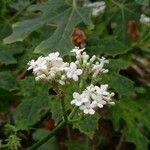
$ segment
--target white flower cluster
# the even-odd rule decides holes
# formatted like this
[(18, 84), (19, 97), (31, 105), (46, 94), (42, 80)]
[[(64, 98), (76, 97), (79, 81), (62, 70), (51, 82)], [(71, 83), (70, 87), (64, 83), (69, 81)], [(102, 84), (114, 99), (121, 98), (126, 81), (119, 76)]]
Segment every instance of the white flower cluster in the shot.
[[(95, 77), (99, 74), (108, 72), (108, 69), (105, 69), (103, 68), (106, 63), (108, 63), (108, 59), (107, 61), (103, 56), (101, 59), (96, 57), (95, 55), (90, 58), (89, 59), (89, 55), (85, 54), (87, 53), (82, 51), (84, 51), (84, 49), (79, 49), (79, 47), (75, 47), (71, 52), (75, 53), (76, 57), (76, 61), (69, 64), (68, 62), (64, 62), (62, 58), (59, 56), (59, 52), (51, 53), (48, 56), (44, 57), (40, 56), (37, 60), (32, 60), (28, 62), (29, 67), (28, 70), (33, 70), (33, 74), (37, 77), (34, 78), (37, 80), (54, 80), (58, 82), (62, 85), (66, 84), (67, 79), (71, 79), (75, 81), (79, 81), (79, 77), (83, 72), (86, 67), (88, 71), (87, 73), (90, 74), (92, 74), (93, 77)], [(97, 58), (97, 62), (96, 60)]]
[(98, 16), (100, 14), (104, 13), (106, 6), (105, 1), (100, 1), (98, 2), (97, 2), (85, 4), (83, 5), (86, 7), (92, 8), (92, 15), (94, 16)]
[[(58, 52), (52, 53), (45, 57), (40, 56), (37, 60), (32, 60), (27, 64), (29, 65), (28, 70), (32, 70), (36, 80), (52, 80), (59, 83), (59, 84), (64, 85), (71, 80), (78, 81), (80, 76), (81, 75), (87, 79), (87, 78), (91, 78), (91, 80), (93, 80), (99, 75), (103, 73), (107, 73), (108, 71), (109, 70), (104, 68), (105, 64), (109, 63), (109, 61), (103, 57), (101, 58), (98, 57), (94, 55), (91, 57), (85, 52), (84, 51), (85, 48), (81, 49), (79, 47), (76, 47), (70, 51), (75, 55), (75, 61), (73, 62), (67, 63), (69, 62), (64, 62), (63, 58), (60, 57)], [(108, 85), (101, 85), (100, 87), (92, 85), (89, 86), (80, 94), (76, 92), (73, 93), (73, 97), (74, 99), (70, 103), (80, 107), (79, 108), (86, 114), (94, 114), (96, 109), (99, 108), (97, 107), (102, 108), (104, 105), (109, 104), (113, 105), (112, 98), (114, 95), (114, 93), (109, 93), (108, 90)]]
[(82, 74), (82, 70), (77, 68), (77, 65), (73, 62), (70, 63), (64, 62), (62, 58), (60, 57), (58, 52), (54, 52), (56, 53), (50, 53), (48, 56), (44, 57), (39, 57), (36, 61), (34, 60), (30, 60), (32, 61), (28, 62), (29, 67), (28, 70), (33, 70), (33, 74), (37, 77), (34, 79), (39, 80), (43, 80), (41, 79), (49, 80), (53, 80), (57, 81), (61, 84), (64, 85), (67, 78), (72, 79), (75, 81), (78, 81), (78, 76)]
[(148, 26), (150, 26), (150, 17), (146, 16), (145, 14), (141, 14), (140, 21), (142, 23)]
[(90, 59), (90, 57), (86, 52), (82, 52), (84, 51), (84, 49), (80, 49), (77, 47), (75, 47), (71, 52), (75, 53), (76, 57), (76, 62), (75, 60), (76, 65), (80, 68), (84, 68), (82, 69), (86, 70), (87, 75), (88, 74), (91, 74), (94, 79), (98, 74), (105, 73), (109, 72), (108, 71), (108, 69), (105, 69), (104, 66), (105, 64), (109, 63), (109, 61), (103, 57), (102, 58), (96, 57), (94, 54)]
[(71, 104), (73, 104), (80, 107), (78, 108), (83, 111), (86, 115), (87, 114), (93, 115), (95, 113), (95, 109), (100, 108), (101, 108), (105, 105), (108, 104), (112, 105), (116, 104), (112, 101), (112, 97), (114, 96), (114, 93), (109, 93), (107, 89), (108, 89), (108, 85), (107, 84), (103, 85), (99, 86), (101, 87), (95, 86), (91, 84), (90, 86), (89, 86), (80, 94), (76, 92), (73, 93), (73, 98), (74, 98), (71, 102)]

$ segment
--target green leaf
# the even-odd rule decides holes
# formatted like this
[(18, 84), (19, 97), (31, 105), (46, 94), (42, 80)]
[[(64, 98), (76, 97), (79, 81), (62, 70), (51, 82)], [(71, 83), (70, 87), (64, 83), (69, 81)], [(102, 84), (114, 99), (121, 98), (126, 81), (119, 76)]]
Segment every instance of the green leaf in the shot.
[(12, 72), (6, 71), (2, 72), (0, 72), (0, 111), (9, 111), (10, 109), (10, 100), (13, 100), (14, 98), (14, 92), (18, 90), (18, 86), (16, 81), (12, 74), (10, 73)]
[(103, 54), (107, 56), (113, 56), (113, 57), (120, 54), (124, 54), (128, 52), (131, 49), (122, 43), (118, 41), (113, 37), (108, 37), (104, 39), (100, 40), (101, 39), (94, 37), (96, 38), (93, 38), (89, 39), (89, 41), (87, 46), (87, 50), (88, 52), (93, 54), (93, 52), (97, 54)]
[(134, 82), (123, 76), (119, 74), (115, 73), (108, 73), (103, 75), (102, 76), (102, 83), (108, 84), (109, 86), (110, 87), (116, 91), (119, 95), (120, 97), (125, 96), (129, 97), (131, 96), (135, 96)]
[(130, 142), (134, 143), (136, 146), (136, 150), (148, 150), (148, 148), (149, 140), (139, 131), (140, 130), (134, 127), (136, 126), (132, 125), (128, 127), (130, 128), (128, 132), (127, 130), (127, 141)]
[(57, 28), (52, 36), (46, 40), (43, 41), (36, 47), (35, 52), (38, 53), (42, 53), (46, 54), (50, 52), (50, 49), (57, 50), (64, 54), (73, 47), (72, 41), (71, 40), (71, 36), (74, 29), (76, 25), (82, 22), (86, 24), (91, 24), (90, 15), (90, 11), (88, 8), (80, 7), (75, 6), (76, 1), (73, 1), (73, 4), (71, 5), (66, 4), (64, 0), (55, 0), (57, 1), (50, 0), (46, 1), (48, 2), (44, 2), (40, 4), (34, 5), (29, 8), (30, 11), (39, 11), (43, 13), (38, 17), (33, 19), (32, 19), (19, 22), (13, 25), (13, 33), (8, 37), (4, 39), (4, 43), (9, 44), (17, 41), (21, 41), (27, 37), (31, 32), (36, 30), (46, 24), (56, 24)]
[(28, 8), (28, 10), (30, 13), (36, 11), (40, 11), (41, 13), (40, 17), (37, 13), (38, 17), (36, 18), (35, 18), (19, 22), (16, 23), (12, 25), (13, 31), (13, 33), (9, 36), (4, 39), (4, 43), (8, 44), (11, 43), (18, 41), (22, 41), (32, 32), (38, 29), (39, 28), (41, 28), (44, 24), (48, 23), (52, 20), (58, 15), (57, 12), (58, 11), (64, 8), (64, 4), (62, 0), (58, 0), (54, 1), (53, 0), (49, 0), (49, 1), (40, 4), (32, 5)]
[(98, 128), (98, 121), (100, 117), (99, 114), (96, 113), (93, 115), (84, 116), (86, 117), (82, 120), (73, 124), (73, 127), (79, 129), (80, 131), (81, 132), (85, 134), (91, 138), (92, 139), (96, 129)]
[(33, 77), (29, 77), (21, 81), (20, 82), (20, 86), (22, 93), (23, 96), (22, 103), (18, 106), (16, 110), (15, 109), (16, 122), (23, 121), (28, 122), (28, 124), (32, 125), (39, 121), (40, 121), (41, 116), (43, 116), (49, 109), (49, 103), (50, 97), (48, 94), (48, 85), (44, 83), (36, 83), (36, 82)]
[(141, 16), (141, 10), (140, 12), (141, 7), (133, 1), (128, 0), (123, 2), (122, 1), (118, 2), (119, 1), (111, 1), (114, 7), (111, 9), (109, 9), (106, 15), (107, 16), (106, 18), (108, 22), (108, 24), (112, 24), (111, 23), (115, 24), (114, 33), (114, 34), (117, 38), (120, 41), (127, 45), (130, 45), (131, 47), (131, 42), (132, 42), (129, 36), (128, 35), (128, 22), (132, 20), (139, 22), (140, 14)]
[(16, 64), (17, 62), (16, 58), (15, 57), (16, 55), (21, 54), (24, 50), (24, 48), (23, 47), (18, 45), (19, 46), (14, 45), (8, 46), (0, 44), (0, 65), (7, 65)]
[(109, 72), (119, 73), (120, 69), (121, 70), (127, 69), (130, 65), (131, 67), (132, 63), (130, 59), (128, 58), (122, 58), (122, 57), (118, 59), (109, 59), (109, 64), (107, 64), (106, 68), (110, 69), (109, 70)]
[(0, 20), (0, 30), (1, 28), (0, 33), (0, 40), (1, 40), (5, 37), (9, 35), (11, 32), (11, 27), (9, 23), (3, 20)]
[(149, 121), (150, 116), (149, 109), (150, 111), (150, 106), (149, 104), (145, 102), (141, 102), (138, 100), (134, 101), (130, 99), (121, 99), (119, 102), (118, 101), (114, 107), (112, 107), (112, 119), (115, 129), (119, 130), (119, 123), (121, 119), (125, 121), (127, 128), (127, 132), (125, 132), (125, 133), (127, 137), (127, 141), (132, 142), (136, 145), (137, 150), (143, 150), (141, 149), (148, 150), (148, 139), (144, 136), (140, 130), (144, 127), (148, 127), (146, 128), (150, 130), (149, 123), (150, 125), (150, 119)]
[[(37, 149), (38, 150), (50, 150), (48, 149), (53, 150), (58, 150), (58, 145), (55, 137), (54, 137), (49, 140), (47, 142)], [(45, 129), (40, 128), (42, 129), (37, 129), (33, 134), (33, 139), (37, 141), (42, 139), (48, 135), (49, 133), (50, 135), (50, 131), (49, 131)]]
[(52, 117), (54, 120), (56, 125), (60, 120), (61, 122), (63, 115), (63, 113), (61, 103), (61, 102), (60, 98), (53, 98), (49, 101), (50, 105), (51, 113), (52, 113)]
[(67, 148), (69, 150), (90, 150), (89, 146), (85, 143), (82, 143), (78, 141), (68, 141), (66, 142)]
[(18, 89), (17, 87), (17, 83), (15, 79), (9, 71), (3, 71), (5, 72), (0, 72), (0, 89), (3, 89), (8, 91), (11, 92)]

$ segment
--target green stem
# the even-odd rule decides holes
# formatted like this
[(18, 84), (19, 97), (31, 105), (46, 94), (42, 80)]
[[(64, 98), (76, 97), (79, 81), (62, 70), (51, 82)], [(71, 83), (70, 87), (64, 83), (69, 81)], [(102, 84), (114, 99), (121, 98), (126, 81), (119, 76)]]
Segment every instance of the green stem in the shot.
[(72, 111), (68, 117), (68, 120), (71, 120), (75, 114), (78, 109), (79, 108), (75, 106)]
[(35, 150), (45, 143), (57, 133), (58, 133), (58, 131), (64, 127), (65, 123), (65, 121), (63, 121), (59, 123), (57, 127), (52, 130), (51, 133), (40, 141), (36, 143), (27, 150)]
[(65, 108), (65, 104), (64, 97), (61, 97), (61, 103), (63, 114), (64, 119), (67, 124), (68, 121), (67, 116)]
[[(69, 122), (71, 122), (73, 117), (78, 109), (79, 108), (75, 106), (72, 111), (68, 117)], [(81, 92), (83, 87), (84, 81), (82, 78), (79, 85), (79, 91)]]
[(76, 0), (73, 0), (73, 8), (76, 8), (77, 7), (76, 2)]
[[(59, 126), (55, 126), (57, 127), (53, 129), (49, 135), (44, 138), (40, 141), (36, 143), (27, 150), (35, 150), (45, 143), (56, 134), (57, 134), (59, 130), (63, 128), (65, 126), (66, 122), (64, 119), (63, 121), (62, 121), (57, 125)], [(67, 120), (72, 119), (78, 109), (78, 107), (74, 107), (74, 108), (70, 114), (69, 115), (67, 119)]]
[(73, 124), (72, 123), (81, 121), (83, 118), (83, 116), (79, 118), (74, 120), (69, 120), (68, 119), (69, 123)]

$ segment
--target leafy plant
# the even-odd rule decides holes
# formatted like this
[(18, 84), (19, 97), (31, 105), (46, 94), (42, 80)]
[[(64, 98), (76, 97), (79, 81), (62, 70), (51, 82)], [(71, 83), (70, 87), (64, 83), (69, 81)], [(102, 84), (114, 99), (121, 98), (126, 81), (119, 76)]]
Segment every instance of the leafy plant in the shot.
[[(149, 63), (150, 39), (149, 0), (137, 0), (133, 1), (127, 0), (110, 0), (102, 2), (98, 0), (95, 2), (84, 0), (30, 0), (26, 1), (22, 0), (7, 0), (5, 1), (0, 1), (0, 25), (1, 29), (0, 34), (0, 119), (0, 144), (0, 148), (5, 149), (15, 150), (23, 148), (28, 149), (48, 150), (50, 146), (54, 150), (63, 148), (72, 149), (98, 149), (102, 147), (102, 149), (116, 149), (132, 149), (128, 143), (132, 143), (137, 150), (148, 150), (149, 146), (150, 125), (149, 86)], [(113, 124), (114, 134), (112, 131), (110, 138), (100, 133), (100, 119), (107, 119)], [(85, 94), (92, 103), (94, 100), (93, 96), (99, 96), (98, 100), (92, 109), (83, 107), (85, 99)], [(95, 95), (87, 96), (88, 89), (93, 90)], [(74, 39), (80, 48), (74, 48)], [(84, 39), (85, 51), (80, 44)], [(113, 139), (117, 139), (117, 143), (109, 144)], [(113, 105), (115, 101), (115, 105), (110, 107), (109, 103)], [(100, 89), (101, 93), (95, 93)], [(50, 71), (53, 66), (54, 72)], [(101, 128), (105, 131), (105, 126)], [(31, 74), (33, 72), (35, 79)], [(105, 56), (109, 61), (105, 60)], [(29, 66), (27, 70), (27, 62)], [(75, 30), (78, 33), (74, 34)], [(100, 104), (99, 99), (102, 100)]]

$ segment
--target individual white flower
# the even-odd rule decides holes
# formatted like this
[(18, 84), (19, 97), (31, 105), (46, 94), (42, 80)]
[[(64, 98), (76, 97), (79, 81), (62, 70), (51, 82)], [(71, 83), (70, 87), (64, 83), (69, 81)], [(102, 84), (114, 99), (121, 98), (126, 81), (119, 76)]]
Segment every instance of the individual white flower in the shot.
[(100, 60), (99, 58), (99, 62), (96, 62), (95, 65), (94, 63), (92, 68), (93, 74), (94, 79), (99, 73), (107, 73), (108, 71), (108, 69), (106, 69), (105, 70), (104, 65), (110, 62), (105, 58), (103, 56)]
[(86, 102), (88, 103), (85, 103), (78, 108), (83, 111), (85, 114), (88, 114), (93, 115), (95, 113), (95, 109), (94, 111), (93, 106), (89, 103), (91, 102)]
[(82, 97), (83, 99), (82, 95), (78, 94), (80, 93), (74, 92), (73, 94), (73, 98), (74, 98), (71, 102), (71, 104), (75, 104), (77, 106), (81, 106), (82, 102), (83, 104)]
[(108, 89), (108, 85), (106, 84), (102, 85), (100, 87), (96, 86), (95, 87), (97, 93), (103, 95), (108, 95), (110, 93), (106, 90)]
[(65, 85), (65, 82), (62, 80), (57, 81), (60, 83), (58, 84)]
[(89, 58), (89, 54), (88, 56), (86, 52), (83, 52), (82, 56), (81, 56), (83, 63), (83, 65), (87, 64)]
[(46, 79), (46, 75), (44, 74), (42, 74), (38, 76), (35, 78), (36, 81), (44, 79)]
[(74, 53), (77, 55), (81, 54), (81, 52), (82, 52), (86, 49), (84, 48), (80, 49), (79, 47), (76, 47), (70, 51)]
[(92, 8), (92, 15), (95, 16), (100, 15), (98, 14), (104, 13), (106, 6), (106, 5), (104, 1), (99, 1), (101, 2), (96, 2), (83, 5), (86, 7)]
[(28, 69), (26, 70), (30, 70), (36, 67), (37, 64), (36, 64), (35, 60), (32, 60), (28, 62), (27, 65), (29, 65)]
[(145, 14), (141, 14), (140, 21), (142, 23), (148, 26), (150, 26), (150, 17), (146, 16)]
[(57, 66), (58, 67), (62, 66), (63, 62), (63, 60), (60, 56), (59, 58), (59, 52), (54, 52), (56, 53), (51, 53), (45, 58), (50, 62), (51, 62), (53, 66)]
[(67, 67), (64, 69), (68, 78), (72, 78), (74, 81), (78, 81), (79, 77), (78, 76), (82, 74), (82, 70), (77, 68), (77, 65), (73, 62), (71, 62), (69, 66), (70, 67)]
[(96, 60), (96, 56), (94, 54), (90, 59), (90, 63), (92, 63)]

